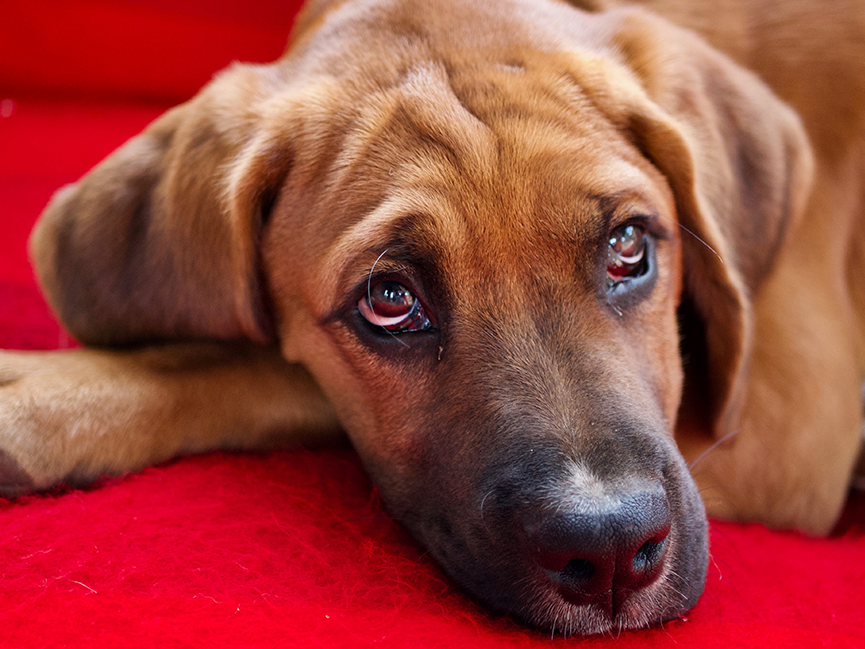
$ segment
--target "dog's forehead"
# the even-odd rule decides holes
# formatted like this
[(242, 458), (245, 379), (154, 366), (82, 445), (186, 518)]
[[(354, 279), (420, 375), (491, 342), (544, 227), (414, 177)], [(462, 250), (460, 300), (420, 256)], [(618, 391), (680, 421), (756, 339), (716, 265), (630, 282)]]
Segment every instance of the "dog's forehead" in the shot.
[(454, 271), (462, 264), (478, 270), (493, 263), (488, 275), (503, 271), (498, 260), (510, 260), (515, 271), (538, 263), (561, 263), (577, 254), (591, 254), (599, 238), (605, 235), (611, 212), (624, 205), (633, 215), (671, 212), (669, 190), (660, 175), (609, 119), (602, 115), (574, 80), (549, 67), (491, 65), (449, 70), (439, 63), (426, 62), (411, 70), (400, 84), (369, 97), (357, 107), (355, 120), (332, 167), (332, 179), (346, 224), (331, 249), (328, 265), (334, 269), (350, 263), (354, 277), (369, 270), (371, 260), (409, 248), (415, 258), (430, 258)]
[(326, 73), (346, 78), (356, 76), (358, 69), (377, 83), (386, 83), (406, 67), (421, 59), (446, 53), (454, 57), (465, 56), (490, 60), (507, 60), (522, 51), (533, 50), (556, 52), (567, 50), (579, 44), (605, 50), (606, 30), (602, 20), (565, 2), (539, 3), (533, 0), (481, 0), (474, 2), (450, 2), (438, 0), (358, 0), (348, 3), (337, 0), (309, 0), (293, 31), (288, 57), (294, 59), (304, 74)]
[[(604, 52), (607, 44), (593, 15), (545, 2), (531, 20), (522, 20), (533, 7), (521, 0), (447, 4), (446, 10), (436, 10), (436, 4), (372, 0), (339, 6), (324, 18), (314, 10), (301, 25), (286, 72), (319, 80), (327, 98), (303, 103), (307, 126), (299, 127), (294, 150), (295, 165), (284, 193), (292, 207), (282, 229), (302, 244), (297, 263), (317, 266), (327, 294), (335, 296), (362, 279), (382, 253), (393, 256), (407, 241), (416, 257), (435, 258), (437, 266), (457, 271), (461, 263), (476, 269), (497, 259), (510, 260), (514, 274), (531, 263), (560, 264), (597, 242), (611, 202), (632, 206), (636, 213), (674, 213), (666, 181), (630, 141), (617, 119), (600, 109), (585, 75), (596, 79), (628, 73)], [(326, 230), (311, 227), (324, 216), (333, 224)], [(468, 28), (481, 19), (488, 30)], [(501, 275), (502, 266), (488, 272)]]

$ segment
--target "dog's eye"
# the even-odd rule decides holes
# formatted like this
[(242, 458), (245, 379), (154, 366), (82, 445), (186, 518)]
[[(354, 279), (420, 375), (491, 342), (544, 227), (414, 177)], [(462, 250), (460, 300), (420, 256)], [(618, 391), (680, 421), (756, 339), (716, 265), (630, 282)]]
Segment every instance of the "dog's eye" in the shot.
[(433, 327), (426, 315), (420, 302), (410, 290), (402, 283), (391, 280), (384, 280), (372, 284), (365, 295), (358, 301), (358, 308), (363, 316), (367, 321), (392, 333), (401, 333), (419, 331), (425, 331)]
[(646, 251), (646, 238), (644, 229), (641, 225), (630, 224), (618, 228), (611, 232), (608, 244), (607, 263), (607, 277), (611, 282), (616, 283), (640, 276), (646, 271), (645, 255)]

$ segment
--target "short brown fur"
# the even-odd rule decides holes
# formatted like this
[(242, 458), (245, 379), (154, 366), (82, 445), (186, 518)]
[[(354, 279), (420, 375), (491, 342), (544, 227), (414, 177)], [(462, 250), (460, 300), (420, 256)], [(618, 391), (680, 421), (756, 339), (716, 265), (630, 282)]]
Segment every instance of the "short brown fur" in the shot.
[[(34, 229), (30, 251), (46, 296), (67, 328), (88, 347), (76, 352), (0, 354), (0, 490), (9, 495), (131, 471), (182, 453), (304, 442), (347, 432), (388, 505), (453, 578), (490, 608), (563, 633), (595, 633), (670, 619), (692, 607), (702, 589), (706, 558), (705, 508), (712, 516), (827, 533), (839, 515), (861, 445), (861, 384), (865, 367), (865, 230), (856, 230), (865, 197), (865, 7), (856, 1), (722, 0), (707, 8), (686, 0), (566, 3), (555, 0), (312, 0), (298, 19), (288, 52), (272, 66), (234, 65), (192, 100), (163, 116), (77, 183), (58, 192)], [(598, 606), (562, 600), (530, 556), (538, 529), (561, 508), (596, 507), (661, 487), (672, 521), (659, 577), (628, 598)], [(411, 285), (432, 317), (431, 332), (388, 335), (366, 323), (356, 305), (374, 278), (387, 276)], [(611, 287), (603, 271), (609, 233), (632, 221), (648, 227), (652, 272), (640, 291)]]

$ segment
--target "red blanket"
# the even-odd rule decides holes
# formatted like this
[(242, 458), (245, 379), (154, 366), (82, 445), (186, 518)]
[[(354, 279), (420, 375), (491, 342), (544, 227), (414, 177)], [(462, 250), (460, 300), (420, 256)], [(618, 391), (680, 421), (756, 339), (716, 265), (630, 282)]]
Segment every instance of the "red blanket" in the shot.
[[(358, 647), (522, 647), (550, 645), (549, 637), (486, 614), (450, 584), (382, 508), (350, 449), (284, 451), (265, 455), (215, 454), (183, 459), (82, 491), (62, 491), (11, 502), (0, 499), (0, 647)], [(263, 1), (248, 9), (227, 1), (168, 0), (66, 3), (51, 0), (13, 5), (0, 0), (0, 237), (0, 348), (63, 348), (70, 344), (40, 297), (26, 258), (26, 235), (53, 190), (75, 179), (174, 101), (183, 99), (232, 58), (266, 61), (279, 55), (294, 8), (292, 2)], [(687, 618), (646, 631), (570, 643), (593, 647), (865, 647), (865, 498), (853, 497), (835, 538), (819, 540), (751, 525), (712, 523), (712, 561), (705, 595)]]

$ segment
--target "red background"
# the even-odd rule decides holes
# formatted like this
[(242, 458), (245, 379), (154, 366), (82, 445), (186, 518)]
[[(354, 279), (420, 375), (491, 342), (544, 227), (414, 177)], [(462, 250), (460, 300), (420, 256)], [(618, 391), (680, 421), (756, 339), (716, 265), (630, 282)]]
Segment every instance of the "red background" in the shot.
[[(182, 459), (88, 489), (0, 502), (0, 647), (361, 647), (536, 647), (569, 643), (592, 647), (865, 647), (865, 507), (861, 496), (854, 498), (834, 538), (814, 539), (752, 525), (712, 523), (712, 559), (706, 594), (688, 618), (647, 631), (589, 640), (555, 640), (484, 613), (449, 583), (381, 508), (352, 451), (345, 449), (283, 451), (265, 455), (220, 453)], [(233, 60), (268, 61), (280, 55), (298, 2), (262, 0), (251, 6), (224, 0), (149, 0), (0, 2), (0, 348), (57, 349), (70, 344), (41, 299), (26, 258), (26, 236), (53, 190), (79, 176), (170, 105), (188, 98), (217, 70)]]

